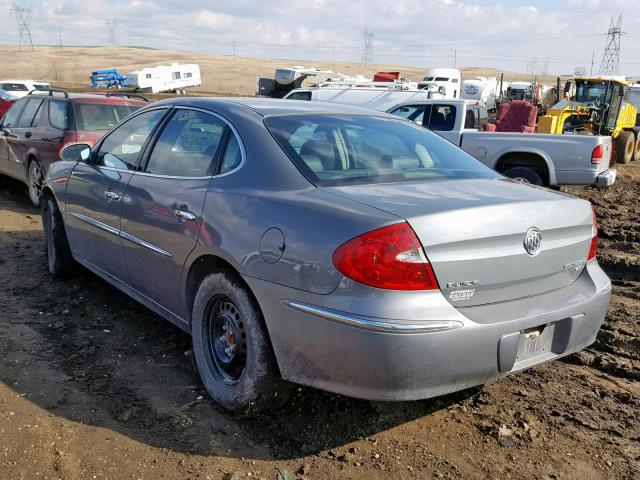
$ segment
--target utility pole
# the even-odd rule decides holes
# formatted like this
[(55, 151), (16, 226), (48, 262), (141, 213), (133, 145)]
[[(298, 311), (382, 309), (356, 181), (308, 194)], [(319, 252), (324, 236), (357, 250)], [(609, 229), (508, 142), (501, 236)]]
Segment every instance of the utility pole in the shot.
[(595, 55), (595, 51), (592, 51), (591, 67), (590, 70), (590, 76), (593, 76), (593, 71)]
[(621, 14), (618, 19), (617, 23), (614, 23), (614, 19), (612, 16), (607, 35), (607, 40), (599, 72), (602, 75), (617, 75), (620, 73), (619, 66), (619, 61), (621, 42), (621, 37), (623, 33), (621, 27)]
[(453, 68), (455, 69), (457, 65), (457, 49), (454, 49), (454, 57)]
[(118, 43), (116, 33), (116, 28), (117, 22), (113, 19), (106, 19), (107, 29), (108, 30), (107, 45), (111, 47), (117, 47)]
[(332, 47), (332, 63), (334, 71), (335, 69), (335, 64), (336, 58), (335, 53), (336, 55), (336, 49), (335, 45), (333, 46)]
[(21, 7), (16, 3), (14, 2), (9, 10), (15, 14), (15, 15), (19, 33), (19, 49), (22, 50), (22, 45), (30, 45), (30, 46), (33, 53), (34, 49), (31, 32), (32, 14), (32, 9)]
[(236, 58), (236, 44), (235, 39), (232, 40), (233, 52), (233, 59), (235, 62)]
[(59, 31), (58, 33), (59, 39), (59, 49), (62, 50), (63, 50), (62, 32), (63, 31)]
[(363, 34), (364, 46), (362, 55), (361, 60), (361, 65), (373, 69), (375, 68), (374, 47), (373, 42), (375, 38), (374, 30), (369, 31), (368, 29), (365, 29)]

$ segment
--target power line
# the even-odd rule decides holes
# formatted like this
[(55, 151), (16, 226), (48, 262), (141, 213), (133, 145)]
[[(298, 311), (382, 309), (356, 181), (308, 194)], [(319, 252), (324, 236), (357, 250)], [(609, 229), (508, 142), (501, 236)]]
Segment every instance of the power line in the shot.
[(621, 39), (622, 34), (621, 23), (622, 18), (620, 14), (618, 20), (614, 25), (614, 17), (611, 18), (607, 36), (607, 41), (602, 60), (599, 72), (602, 75), (618, 75), (620, 71), (619, 66), (619, 62)]
[(113, 47), (117, 47), (118, 43), (116, 33), (116, 28), (117, 22), (113, 19), (106, 19), (107, 27), (108, 32), (107, 45)]
[(19, 47), (21, 50), (23, 45), (29, 44), (33, 53), (34, 49), (33, 42), (31, 34), (32, 12), (31, 8), (20, 7), (17, 3), (14, 2), (9, 10), (15, 14), (18, 27), (19, 35)]
[(368, 29), (365, 29), (363, 34), (364, 46), (361, 59), (361, 64), (368, 68), (375, 68), (374, 48), (373, 43), (375, 38), (375, 34), (373, 30), (369, 31)]

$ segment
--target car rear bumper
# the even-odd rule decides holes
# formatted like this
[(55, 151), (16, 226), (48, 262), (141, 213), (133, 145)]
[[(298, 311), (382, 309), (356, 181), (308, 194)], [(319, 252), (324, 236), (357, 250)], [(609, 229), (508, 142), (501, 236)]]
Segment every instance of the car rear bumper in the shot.
[(609, 187), (615, 184), (617, 176), (617, 169), (610, 168), (598, 175), (596, 179), (595, 185), (598, 187)]
[[(591, 262), (573, 284), (558, 291), (509, 302), (455, 309), (437, 292), (387, 292), (361, 288), (346, 280), (331, 295), (314, 295), (250, 278), (246, 279), (261, 304), (282, 377), (290, 381), (354, 397), (375, 400), (416, 400), (445, 394), (484, 383), (497, 377), (570, 354), (587, 346), (594, 341), (608, 308), (611, 291), (610, 281), (595, 262)], [(360, 294), (368, 290), (367, 302)]]

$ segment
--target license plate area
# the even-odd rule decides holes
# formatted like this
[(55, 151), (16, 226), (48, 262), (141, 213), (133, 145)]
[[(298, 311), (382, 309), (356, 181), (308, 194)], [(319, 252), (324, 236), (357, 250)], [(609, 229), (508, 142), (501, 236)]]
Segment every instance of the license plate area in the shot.
[(520, 332), (516, 356), (515, 363), (522, 362), (538, 356), (547, 354), (551, 352), (552, 345), (556, 324), (553, 323), (524, 330)]

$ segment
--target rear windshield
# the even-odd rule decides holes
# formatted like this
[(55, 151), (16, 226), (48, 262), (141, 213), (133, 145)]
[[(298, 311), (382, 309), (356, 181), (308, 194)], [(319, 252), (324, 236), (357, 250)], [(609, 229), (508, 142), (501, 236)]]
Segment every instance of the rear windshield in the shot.
[(141, 107), (134, 105), (111, 104), (99, 103), (75, 103), (74, 107), (76, 123), (76, 129), (79, 131), (105, 131), (110, 129), (136, 110)]
[(312, 183), (327, 186), (345, 184), (369, 184), (425, 180), (430, 179), (497, 178), (498, 174), (453, 144), (421, 127), (405, 121), (386, 118), (357, 115), (294, 115), (290, 116), (276, 116), (265, 119), (266, 126), (289, 157)]
[(8, 101), (12, 101), (16, 100), (16, 97), (13, 96), (3, 90), (0, 90), (0, 98), (1, 98)]

